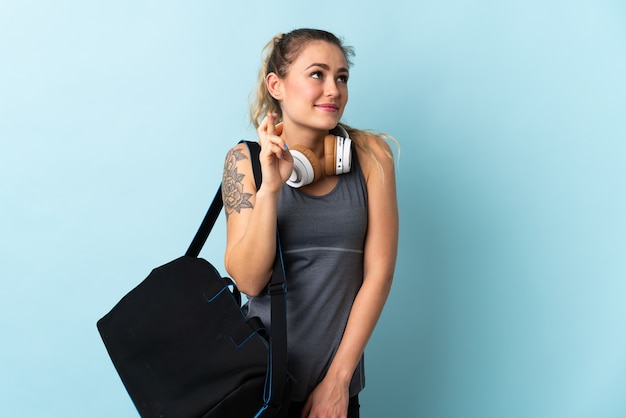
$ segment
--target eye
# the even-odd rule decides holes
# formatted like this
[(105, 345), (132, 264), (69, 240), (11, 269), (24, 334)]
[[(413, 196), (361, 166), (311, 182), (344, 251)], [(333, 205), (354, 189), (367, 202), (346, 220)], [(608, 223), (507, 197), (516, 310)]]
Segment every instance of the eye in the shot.
[(345, 74), (337, 77), (337, 80), (342, 83), (347, 84), (348, 82), (348, 78), (349, 78), (347, 74)]
[(311, 74), (311, 76), (312, 78), (317, 79), (323, 79), (323, 75), (322, 71), (316, 71)]

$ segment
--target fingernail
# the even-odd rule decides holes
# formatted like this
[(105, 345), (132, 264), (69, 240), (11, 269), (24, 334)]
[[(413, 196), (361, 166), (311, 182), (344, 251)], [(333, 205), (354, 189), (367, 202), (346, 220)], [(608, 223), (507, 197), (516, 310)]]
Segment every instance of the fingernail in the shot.
[(286, 143), (284, 146), (285, 151), (286, 150), (288, 150), (288, 147)]

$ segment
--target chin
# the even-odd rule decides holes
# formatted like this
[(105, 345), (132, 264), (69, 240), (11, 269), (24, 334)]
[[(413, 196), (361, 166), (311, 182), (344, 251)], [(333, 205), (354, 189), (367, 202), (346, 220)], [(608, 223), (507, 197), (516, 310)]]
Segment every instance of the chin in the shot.
[(328, 119), (323, 122), (320, 123), (320, 129), (326, 130), (330, 130), (336, 127), (339, 123), (341, 119), (339, 118), (331, 118), (333, 119)]

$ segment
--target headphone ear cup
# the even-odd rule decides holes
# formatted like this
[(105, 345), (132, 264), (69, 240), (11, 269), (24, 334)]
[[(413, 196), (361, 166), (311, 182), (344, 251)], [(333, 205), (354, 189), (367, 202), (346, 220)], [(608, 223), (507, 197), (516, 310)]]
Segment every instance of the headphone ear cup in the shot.
[(324, 141), (324, 172), (326, 176), (336, 175), (336, 166), (337, 148), (336, 143), (338, 138), (334, 135), (326, 135)]
[(289, 186), (297, 188), (311, 183), (317, 180), (321, 175), (321, 167), (317, 158), (311, 150), (298, 144), (289, 149), (293, 159), (293, 170), (291, 175), (287, 182)]
[(351, 168), (351, 139), (333, 135), (327, 135), (324, 140), (324, 173), (327, 175), (338, 175), (348, 173)]

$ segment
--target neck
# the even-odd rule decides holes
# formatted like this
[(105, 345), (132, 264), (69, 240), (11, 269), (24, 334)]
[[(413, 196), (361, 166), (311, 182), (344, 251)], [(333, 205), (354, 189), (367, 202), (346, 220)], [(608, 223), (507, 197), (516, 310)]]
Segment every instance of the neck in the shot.
[(328, 134), (328, 130), (320, 130), (303, 127), (301, 125), (291, 124), (283, 124), (283, 130), (280, 136), (286, 142), (289, 147), (296, 145), (301, 145), (312, 150), (317, 156), (323, 156), (324, 150), (324, 137)]

